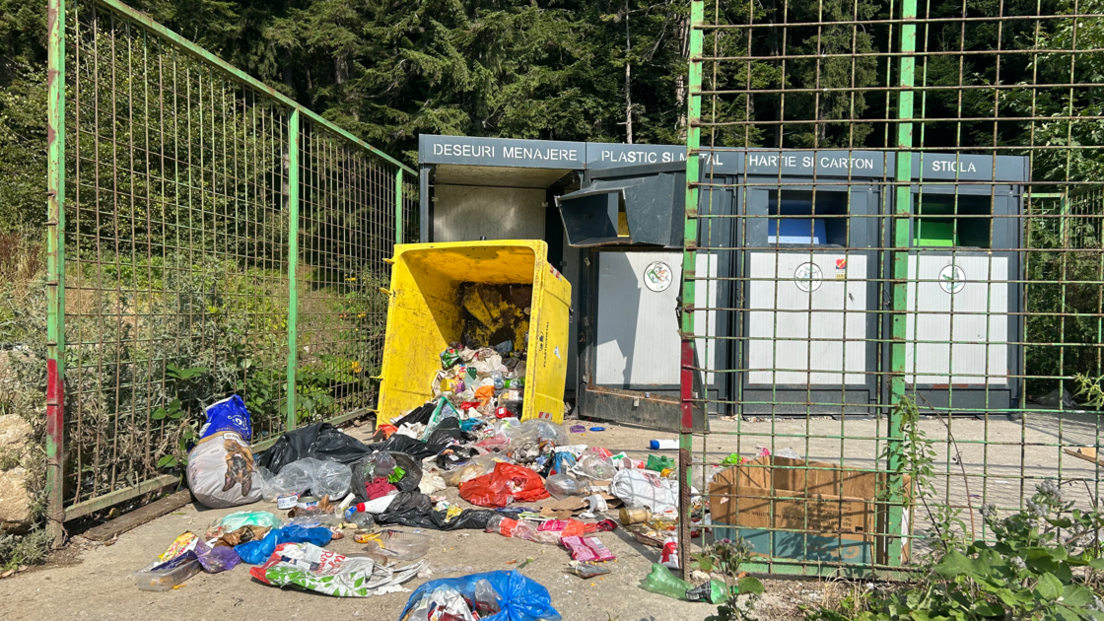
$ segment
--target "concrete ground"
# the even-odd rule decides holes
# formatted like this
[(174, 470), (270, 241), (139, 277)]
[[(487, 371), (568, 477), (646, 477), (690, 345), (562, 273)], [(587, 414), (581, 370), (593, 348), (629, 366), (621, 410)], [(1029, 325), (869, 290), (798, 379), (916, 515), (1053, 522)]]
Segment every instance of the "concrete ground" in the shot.
[[(248, 620), (282, 618), (396, 620), (410, 593), (398, 593), (364, 599), (343, 599), (267, 586), (251, 579), (246, 565), (222, 574), (195, 576), (177, 591), (147, 592), (136, 590), (131, 573), (148, 563), (183, 531), (202, 532), (213, 519), (237, 510), (274, 510), (274, 504), (260, 503), (228, 510), (209, 510), (194, 504), (124, 534), (110, 546), (74, 544), (50, 564), (0, 580), (0, 619), (134, 619), (168, 618)], [(936, 420), (923, 421), (920, 428), (937, 443), (936, 471), (950, 473), (936, 481), (940, 495), (978, 507), (981, 501), (1016, 507), (1041, 478), (1063, 476), (1070, 498), (1083, 505), (1098, 487), (1099, 475), (1094, 464), (1063, 454), (1060, 446), (1095, 445), (1099, 433), (1096, 416), (1033, 414), (1022, 420), (953, 419), (949, 424), (956, 445), (948, 442), (948, 427)], [(618, 557), (609, 576), (589, 581), (564, 573), (570, 555), (563, 549), (476, 531), (425, 531), (432, 543), (429, 554), (435, 577), (513, 568), (531, 556), (534, 560), (520, 571), (549, 588), (554, 605), (568, 621), (703, 619), (716, 610), (712, 605), (685, 603), (641, 590), (637, 585), (660, 555), (657, 549), (642, 546), (620, 529), (599, 536)], [(695, 458), (715, 463), (734, 450), (751, 458), (762, 445), (778, 450), (788, 447), (808, 458), (858, 467), (872, 467), (884, 443), (886, 423), (882, 420), (781, 419), (756, 421), (714, 420), (710, 437), (696, 437)], [(818, 602), (834, 584), (820, 581), (766, 580), (766, 595), (759, 607), (761, 619), (800, 619), (798, 605)], [(573, 441), (625, 452), (636, 458), (647, 458), (647, 440), (676, 436), (633, 427), (598, 422), (608, 430), (573, 436)], [(348, 536), (327, 546), (337, 552), (354, 553), (363, 549)], [(346, 430), (359, 438), (368, 435), (367, 427)], [(694, 472), (698, 488), (705, 468)], [(404, 585), (411, 589), (424, 581), (416, 579)], [(457, 491), (450, 487), (446, 494), (455, 499)]]

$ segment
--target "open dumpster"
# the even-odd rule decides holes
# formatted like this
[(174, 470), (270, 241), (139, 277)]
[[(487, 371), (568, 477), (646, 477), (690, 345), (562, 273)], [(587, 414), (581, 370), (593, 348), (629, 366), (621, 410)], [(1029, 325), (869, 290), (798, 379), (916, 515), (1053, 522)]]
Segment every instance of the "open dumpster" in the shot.
[(511, 339), (515, 349), (525, 349), (527, 370), (522, 400), (521, 419), (543, 418), (562, 424), (568, 352), (571, 285), (547, 260), (548, 246), (543, 240), (499, 240), (490, 242), (458, 242), (396, 245), (392, 275), (377, 420), (377, 424), (384, 424), (433, 398), (432, 381), (441, 367), (441, 353), (453, 343), (476, 340), (489, 347)]

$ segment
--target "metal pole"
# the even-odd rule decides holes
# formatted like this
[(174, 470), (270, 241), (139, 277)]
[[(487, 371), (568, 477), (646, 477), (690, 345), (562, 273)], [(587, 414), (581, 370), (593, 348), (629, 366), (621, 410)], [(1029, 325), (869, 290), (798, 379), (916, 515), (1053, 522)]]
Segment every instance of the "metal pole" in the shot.
[(290, 431), (296, 428), (296, 393), (298, 296), (297, 277), (297, 267), (299, 251), (299, 200), (300, 142), (300, 111), (298, 107), (292, 109), (288, 124), (288, 211), (289, 217), (288, 256), (289, 299), (287, 328), (288, 334), (287, 400), (286, 430)]
[(398, 168), (396, 172), (396, 224), (395, 243), (399, 244), (403, 243), (403, 186), (403, 168)]
[[(890, 446), (888, 470), (890, 497), (889, 502), (887, 535), (900, 533), (903, 522), (902, 470), (904, 466), (902, 421), (896, 407), (905, 395), (906, 387), (905, 377), (906, 361), (908, 270), (912, 167), (914, 97), (915, 67), (916, 35), (916, 0), (904, 0), (902, 6), (901, 47), (898, 106), (898, 135), (897, 140), (895, 209), (893, 247), (891, 381), (888, 439)], [(903, 541), (897, 537), (889, 537), (889, 565), (900, 566)]]
[(46, 429), (47, 479), (46, 483), (48, 530), (56, 546), (64, 541), (64, 354), (65, 350), (64, 335), (65, 159), (65, 0), (48, 0), (48, 150), (47, 193), (48, 197), (47, 234), (47, 350)]
[(681, 348), (680, 397), (681, 406), (679, 460), (679, 565), (684, 579), (689, 572), (691, 497), (691, 468), (692, 461), (694, 393), (694, 315), (695, 285), (694, 281), (698, 232), (697, 219), (700, 134), (701, 95), (703, 36), (701, 29), (703, 22), (704, 0), (692, 0), (691, 5), (688, 90), (686, 178), (684, 246), (681, 291)]

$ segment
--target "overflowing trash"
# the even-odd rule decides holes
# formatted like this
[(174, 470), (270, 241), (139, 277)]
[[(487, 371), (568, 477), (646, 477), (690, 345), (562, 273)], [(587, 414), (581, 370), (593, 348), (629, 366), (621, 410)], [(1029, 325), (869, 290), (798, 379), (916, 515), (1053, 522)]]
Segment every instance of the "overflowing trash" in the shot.
[[(263, 501), (263, 510), (240, 511), (212, 521), (202, 537), (186, 532), (150, 565), (135, 574), (141, 589), (174, 589), (199, 572), (218, 573), (246, 564), (252, 577), (263, 584), (342, 597), (365, 597), (401, 591), (414, 579), (430, 580), (415, 589), (397, 619), (404, 621), (559, 620), (547, 589), (519, 572), (534, 562), (555, 558), (565, 573), (596, 581), (616, 571), (617, 555), (609, 548), (615, 528), (657, 550), (654, 555), (669, 566), (676, 562), (679, 464), (671, 456), (617, 453), (599, 444), (618, 435), (600, 426), (559, 424), (561, 413), (535, 412), (526, 399), (543, 399), (528, 381), (542, 378), (539, 338), (530, 343), (529, 327), (533, 286), (459, 285), (458, 302), (464, 330), (429, 362), (433, 373), (416, 372), (431, 397), (377, 426), (370, 441), (361, 441), (324, 422), (285, 432), (270, 448), (254, 457), (248, 446), (253, 431), (243, 402), (236, 396), (209, 407), (202, 437), (189, 456), (188, 480), (199, 503), (216, 509)], [(533, 553), (514, 556), (512, 571), (473, 573), (463, 559), (448, 558), (449, 568), (437, 567), (434, 554), (443, 554), (435, 531), (466, 531), (449, 537), (487, 538), (487, 545), (531, 546)], [(700, 586), (678, 580), (666, 565), (656, 564), (642, 587), (687, 601), (721, 601), (732, 594), (708, 582)], [(656, 440), (652, 450), (678, 448), (675, 440)], [(695, 519), (708, 519), (700, 500)], [(458, 577), (430, 579), (448, 573), (466, 574)], [(747, 462), (736, 455), (732, 466)]]

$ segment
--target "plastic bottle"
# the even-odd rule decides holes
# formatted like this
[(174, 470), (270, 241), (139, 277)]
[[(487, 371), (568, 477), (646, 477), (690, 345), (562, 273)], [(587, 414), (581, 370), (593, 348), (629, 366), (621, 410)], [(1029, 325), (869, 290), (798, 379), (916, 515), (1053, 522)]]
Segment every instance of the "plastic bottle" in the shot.
[(505, 382), (506, 389), (519, 390), (524, 388), (524, 378), (508, 378)]
[(640, 587), (645, 590), (685, 601), (687, 591), (694, 588), (693, 584), (682, 580), (673, 575), (669, 569), (660, 564), (654, 563), (648, 576), (641, 581)]
[(372, 514), (362, 511), (354, 511), (351, 509), (345, 512), (345, 521), (353, 523), (360, 529), (366, 529), (371, 528), (376, 524)]
[(493, 382), (494, 388), (496, 392), (500, 392), (506, 388), (506, 381), (500, 371), (494, 371), (491, 375)]
[(507, 537), (523, 539), (540, 543), (556, 545), (560, 544), (560, 534), (554, 531), (539, 531), (528, 522), (515, 520), (502, 515), (495, 515), (488, 520), (486, 532), (497, 532)]
[(650, 449), (655, 450), (676, 450), (679, 448), (678, 444), (678, 440), (673, 439), (657, 440), (650, 440)]

